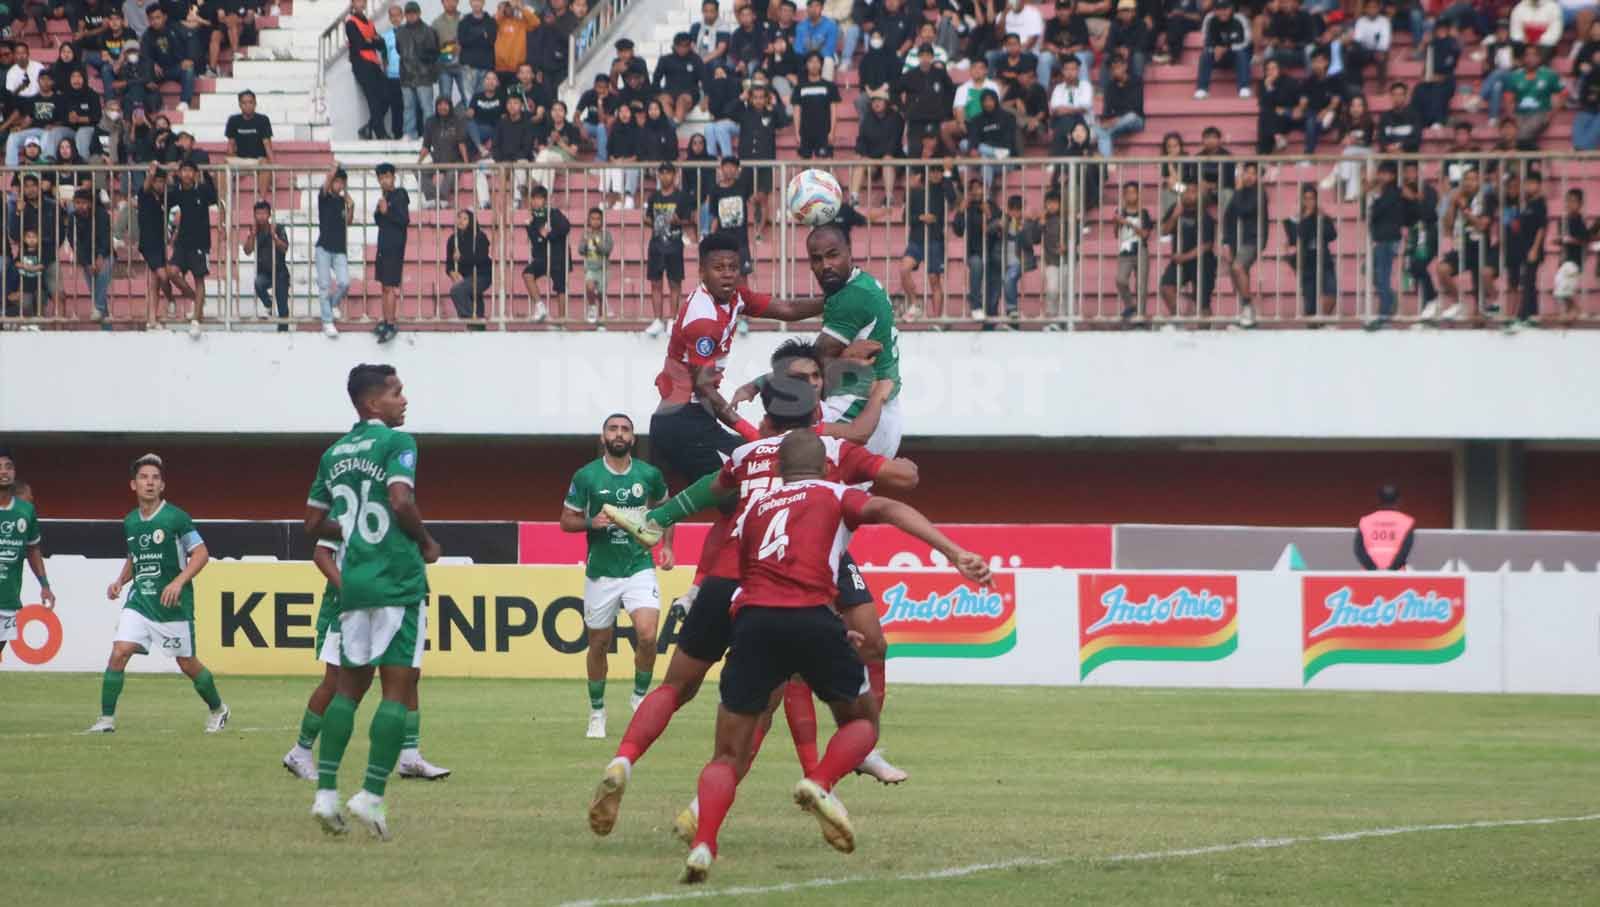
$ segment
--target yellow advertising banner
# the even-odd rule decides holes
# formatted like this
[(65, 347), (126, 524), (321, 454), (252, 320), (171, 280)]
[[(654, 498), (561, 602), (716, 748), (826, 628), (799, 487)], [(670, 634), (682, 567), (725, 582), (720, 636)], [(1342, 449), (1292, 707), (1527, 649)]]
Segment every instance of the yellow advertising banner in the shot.
[[(584, 570), (576, 566), (453, 565), (428, 568), (426, 675), (459, 677), (582, 678), (587, 641), (582, 619)], [(325, 580), (310, 562), (218, 562), (211, 563), (196, 580), (196, 653), (218, 674), (320, 674), (315, 652), (315, 621)], [(688, 589), (692, 568), (658, 573), (664, 607), (657, 649), (664, 659), (676, 639), (680, 623), (669, 618), (665, 605)], [(633, 633), (625, 615), (619, 616), (611, 674), (620, 677), (631, 673)], [(665, 670), (665, 661), (658, 661), (657, 676)]]

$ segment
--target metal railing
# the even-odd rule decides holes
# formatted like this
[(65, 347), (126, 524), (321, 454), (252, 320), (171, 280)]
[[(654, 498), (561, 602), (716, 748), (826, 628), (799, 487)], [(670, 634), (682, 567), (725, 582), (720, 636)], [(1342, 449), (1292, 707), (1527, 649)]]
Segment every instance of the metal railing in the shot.
[(327, 88), (328, 70), (338, 60), (348, 56), (348, 46), (344, 37), (344, 24), (349, 15), (346, 9), (318, 35), (317, 69), (313, 84), (312, 99), (314, 122), (324, 125), (330, 121), (327, 105)]
[(588, 13), (573, 30), (569, 38), (568, 58), (569, 68), (564, 84), (574, 98), (584, 89), (578, 84), (578, 75), (584, 67), (599, 54), (608, 51), (607, 41), (633, 0), (595, 0)]
[[(1320, 157), (1304, 167), (1284, 158), (1123, 158), (1100, 160), (800, 161), (746, 164), (737, 180), (754, 191), (747, 203), (711, 204), (700, 190), (675, 231), (673, 211), (649, 209), (654, 164), (558, 161), (439, 165), (396, 164), (411, 205), (403, 252), (388, 300), (392, 319), (409, 329), (637, 329), (672, 316), (696, 283), (694, 242), (714, 226), (741, 238), (751, 286), (789, 298), (819, 294), (805, 255), (806, 230), (777, 215), (788, 179), (813, 164), (831, 171), (858, 200), (851, 245), (856, 264), (884, 283), (904, 328), (1068, 330), (1239, 325), (1272, 328), (1405, 324), (1468, 327), (1511, 325), (1530, 301), (1542, 321), (1568, 326), (1591, 323), (1600, 290), (1588, 237), (1569, 237), (1563, 207), (1567, 190), (1600, 188), (1600, 156), (1479, 154), (1402, 157), (1441, 198), (1437, 206), (1417, 202), (1399, 245), (1375, 244), (1369, 222), (1376, 198), (1365, 190), (1386, 157)], [(203, 327), (318, 330), (325, 314), (342, 330), (385, 319), (374, 218), (380, 188), (371, 169), (349, 168), (349, 291), (343, 299), (329, 300), (329, 277), (318, 272), (319, 197), (328, 169), (227, 165), (201, 168), (219, 203), (208, 209), (210, 252), (201, 281), (192, 280), (195, 249), (172, 233), (166, 213), (179, 202), (174, 175), (161, 194), (141, 191), (150, 169), (94, 166), (19, 168), (22, 190), (8, 195), (0, 236), (0, 326), (10, 329), (186, 327), (200, 301)], [(455, 221), (468, 213), (488, 243), (488, 265), (470, 282), (445, 268)], [(1539, 250), (1519, 241), (1526, 212), (1521, 185), (1538, 170), (1550, 218)], [(262, 267), (249, 233), (258, 200), (286, 243), (283, 268)], [(678, 162), (678, 185), (716, 182), (715, 162)], [(108, 219), (74, 222), (72, 191), (85, 186)], [(535, 186), (547, 189), (553, 229), (528, 229)], [(1483, 173), (1482, 190), (1451, 214), (1452, 180), (1463, 185)], [(1251, 166), (1259, 172), (1260, 206), (1236, 205)], [(110, 254), (100, 267), (81, 267), (103, 230), (109, 232)], [(1302, 216), (1301, 191), (1310, 190), (1327, 219)], [(1386, 312), (1375, 275), (1388, 270), (1395, 305)], [(139, 235), (141, 206), (146, 224), (167, 224), (159, 238)], [(95, 284), (110, 269), (101, 318)], [(17, 230), (32, 224), (42, 231), (37, 247)], [(1585, 266), (1563, 267), (1563, 256), (1577, 252)], [(988, 202), (961, 197), (982, 192), (987, 167)], [(168, 261), (186, 271), (181, 281), (170, 280)]]

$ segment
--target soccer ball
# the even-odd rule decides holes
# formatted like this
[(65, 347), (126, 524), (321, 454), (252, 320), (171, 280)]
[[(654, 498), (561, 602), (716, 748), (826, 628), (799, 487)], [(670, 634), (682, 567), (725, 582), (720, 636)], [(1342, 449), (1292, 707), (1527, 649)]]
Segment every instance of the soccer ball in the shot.
[(790, 217), (796, 222), (810, 226), (818, 226), (830, 222), (834, 219), (843, 203), (843, 192), (837, 180), (826, 171), (815, 169), (806, 169), (791, 179), (786, 190), (786, 204)]

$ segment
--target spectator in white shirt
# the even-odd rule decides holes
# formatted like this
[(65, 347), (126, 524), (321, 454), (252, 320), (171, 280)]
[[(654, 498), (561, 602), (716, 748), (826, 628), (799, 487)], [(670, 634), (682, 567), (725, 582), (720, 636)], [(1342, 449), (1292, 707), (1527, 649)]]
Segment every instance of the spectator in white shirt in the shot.
[(1510, 16), (1510, 34), (1520, 56), (1520, 48), (1531, 43), (1542, 47), (1544, 60), (1547, 64), (1562, 35), (1565, 18), (1561, 4), (1555, 0), (1522, 0), (1512, 10)]
[(995, 31), (996, 36), (1001, 38), (1009, 34), (1015, 34), (1020, 38), (1023, 53), (1037, 53), (1044, 30), (1043, 16), (1031, 0), (1009, 0), (1004, 11), (998, 16)]
[(1076, 56), (1068, 56), (1062, 59), (1062, 80), (1056, 84), (1049, 101), (1049, 113), (1054, 139), (1051, 155), (1059, 156), (1073, 127), (1080, 122), (1093, 126), (1094, 92), (1091, 82), (1081, 77), (1081, 63)]
[(1352, 83), (1361, 78), (1368, 65), (1376, 65), (1378, 83), (1387, 85), (1387, 66), (1392, 37), (1392, 28), (1390, 18), (1381, 14), (1379, 0), (1364, 0), (1362, 14), (1356, 21), (1351, 31), (1350, 40), (1343, 49), (1343, 70)]
[(16, 97), (35, 97), (38, 93), (38, 82), (40, 74), (45, 70), (41, 63), (31, 60), (29, 46), (19, 41), (15, 43), (14, 64), (5, 76), (5, 87), (7, 92)]
[(959, 86), (954, 93), (952, 107), (954, 118), (941, 126), (941, 136), (945, 147), (955, 148), (959, 146), (966, 134), (966, 120), (981, 112), (981, 99), (984, 91), (993, 91), (998, 96), (1003, 95), (1004, 89), (999, 83), (989, 78), (989, 69), (985, 59), (979, 58), (971, 61), (968, 81)]

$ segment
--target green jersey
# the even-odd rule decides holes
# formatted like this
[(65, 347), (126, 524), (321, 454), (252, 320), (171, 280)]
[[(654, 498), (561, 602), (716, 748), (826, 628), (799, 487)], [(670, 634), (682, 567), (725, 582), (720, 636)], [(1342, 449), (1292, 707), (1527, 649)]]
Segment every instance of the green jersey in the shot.
[(9, 503), (0, 510), (0, 611), (13, 611), (21, 608), (21, 581), (29, 547), (40, 544), (41, 538), (36, 511), (31, 503), (13, 496)]
[[(620, 473), (613, 471), (603, 457), (583, 466), (574, 476), (564, 502), (565, 507), (591, 518), (600, 513), (602, 505), (611, 504), (642, 516), (647, 507), (656, 505), (667, 499), (667, 487), (662, 474), (657, 468), (637, 458), (631, 458), (628, 468)], [(651, 554), (637, 544), (622, 530), (614, 526), (587, 532), (588, 548), (586, 574), (588, 578), (625, 578), (653, 568)]]
[(1561, 78), (1549, 67), (1539, 67), (1531, 77), (1521, 68), (1513, 71), (1506, 79), (1505, 90), (1513, 94), (1516, 101), (1515, 113), (1521, 114), (1530, 113), (1548, 112), (1552, 110), (1552, 98), (1562, 90)]
[(124, 518), (124, 529), (129, 558), (132, 564), (132, 580), (124, 606), (154, 622), (193, 621), (193, 583), (184, 583), (177, 607), (165, 607), (160, 600), (163, 590), (181, 574), (194, 550), (204, 544), (189, 514), (169, 502), (162, 501), (152, 515), (145, 517), (137, 507)]
[(378, 419), (358, 423), (323, 454), (307, 500), (310, 506), (327, 509), (340, 526), (345, 542), (342, 556), (340, 609), (345, 610), (419, 604), (428, 592), (424, 560), (417, 544), (397, 524), (389, 505), (388, 486), (398, 483), (415, 486), (417, 446), (410, 434), (389, 428)]
[[(866, 339), (877, 341), (883, 348), (874, 361), (873, 380), (893, 379), (894, 387), (890, 399), (897, 397), (901, 389), (898, 356), (898, 332), (894, 325), (893, 307), (883, 286), (872, 276), (858, 267), (840, 290), (826, 297), (822, 332), (847, 345), (857, 340)], [(870, 387), (857, 382), (850, 383), (848, 377), (846, 383), (831, 391), (824, 408), (832, 421), (852, 421), (864, 407)]]

